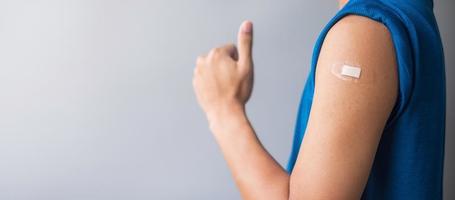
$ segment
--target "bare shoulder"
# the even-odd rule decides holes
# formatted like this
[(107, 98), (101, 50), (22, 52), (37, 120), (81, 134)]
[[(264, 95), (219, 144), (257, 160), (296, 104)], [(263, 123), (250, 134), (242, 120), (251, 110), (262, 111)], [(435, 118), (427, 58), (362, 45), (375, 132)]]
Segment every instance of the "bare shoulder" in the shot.
[(351, 36), (349, 38), (354, 38), (357, 40), (369, 40), (369, 42), (374, 42), (382, 40), (390, 40), (391, 38), (390, 34), (386, 26), (382, 23), (374, 20), (367, 17), (356, 15), (347, 15), (334, 24), (330, 30), (327, 36), (328, 38), (335, 37), (342, 37)]
[(325, 37), (321, 51), (321, 56), (318, 60), (323, 60), (336, 61), (340, 60), (344, 61), (361, 62), (366, 68), (374, 67), (386, 65), (388, 67), (379, 67), (387, 71), (394, 71), (390, 69), (396, 69), (395, 52), (390, 32), (385, 25), (370, 18), (356, 15), (348, 15), (337, 22), (329, 31)]
[[(379, 95), (383, 97), (384, 102), (377, 102), (388, 105), (394, 103), (397, 93), (396, 89), (398, 80), (397, 73), (397, 67), (395, 55), (395, 51), (390, 32), (385, 25), (381, 23), (366, 17), (355, 15), (348, 15), (340, 20), (330, 29), (325, 38), (321, 49), (317, 65), (316, 76), (316, 90), (325, 90), (338, 91), (349, 94), (354, 92), (358, 95), (362, 95), (359, 100), (364, 99), (373, 98)], [(356, 82), (347, 81), (334, 76), (334, 65), (342, 65), (344, 64), (360, 68), (361, 72), (360, 76)]]

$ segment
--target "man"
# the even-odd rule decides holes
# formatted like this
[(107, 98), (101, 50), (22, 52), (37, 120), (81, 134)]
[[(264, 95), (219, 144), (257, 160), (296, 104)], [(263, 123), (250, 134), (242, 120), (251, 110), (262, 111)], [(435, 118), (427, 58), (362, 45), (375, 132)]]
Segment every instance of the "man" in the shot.
[(205, 112), (212, 132), (222, 151), (241, 194), (244, 199), (434, 199), (442, 199), (442, 173), (444, 151), (445, 113), (445, 76), (442, 46), (432, 10), (434, 3), (430, 0), (355, 0), (339, 2), (342, 8), (321, 33), (314, 50), (313, 64), (304, 91), (299, 110), (293, 148), (287, 168), (282, 168), (261, 145), (245, 113), (245, 105), (249, 98), (253, 87), (253, 60), (252, 56), (253, 24), (246, 20), (239, 29), (237, 46), (229, 44), (213, 49), (206, 55), (198, 57), (193, 80), (193, 84), (198, 101)]

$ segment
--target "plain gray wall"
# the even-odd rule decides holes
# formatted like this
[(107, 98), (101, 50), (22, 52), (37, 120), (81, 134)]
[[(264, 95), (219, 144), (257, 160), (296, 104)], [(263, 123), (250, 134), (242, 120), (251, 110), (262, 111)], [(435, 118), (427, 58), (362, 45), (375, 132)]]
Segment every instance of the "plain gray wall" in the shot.
[[(248, 109), (249, 116), (263, 144), (280, 163), (285, 165), (289, 156), (299, 99), (308, 71), (313, 45), (319, 32), (337, 10), (337, 2), (333, 0), (323, 1), (293, 0), (289, 1), (253, 0), (218, 1), (208, 0), (177, 1), (169, 0), (140, 0), (126, 1), (114, 0), (46, 1), (0, 0), (0, 200), (41, 199), (45, 200), (154, 199), (240, 199), (224, 160), (209, 130), (204, 116), (197, 104), (192, 89), (191, 80), (196, 56), (207, 52), (210, 48), (229, 42), (235, 42), (238, 27), (243, 19), (253, 20), (255, 29), (254, 56), (256, 70), (255, 87)], [(445, 199), (455, 199), (454, 150), (454, 77), (454, 38), (454, 0), (436, 1), (435, 7), (445, 45), (447, 68), (447, 125)]]

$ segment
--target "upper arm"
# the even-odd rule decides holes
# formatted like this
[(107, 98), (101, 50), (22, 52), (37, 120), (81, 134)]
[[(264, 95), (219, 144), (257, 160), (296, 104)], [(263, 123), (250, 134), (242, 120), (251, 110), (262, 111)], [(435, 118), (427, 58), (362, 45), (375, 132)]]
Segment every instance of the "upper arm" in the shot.
[[(291, 199), (359, 199), (366, 183), (383, 129), (396, 101), (398, 84), (397, 69), (393, 44), (390, 33), (383, 24), (362, 16), (351, 15), (343, 18), (333, 26), (326, 36), (322, 46), (316, 68), (314, 96), (306, 131), (290, 181), (290, 193)], [(355, 65), (361, 68), (361, 77), (356, 81), (344, 80), (334, 75), (331, 71), (333, 65), (342, 63)]]

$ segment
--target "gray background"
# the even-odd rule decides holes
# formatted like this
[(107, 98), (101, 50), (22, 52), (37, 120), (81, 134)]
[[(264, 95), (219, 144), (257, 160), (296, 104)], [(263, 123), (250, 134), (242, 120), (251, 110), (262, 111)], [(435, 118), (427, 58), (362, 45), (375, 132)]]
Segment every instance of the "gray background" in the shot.
[[(188, 1), (158, 0), (124, 0), (44, 1), (0, 0), (0, 200), (41, 199), (45, 200), (64, 199), (240, 199), (221, 153), (208, 129), (206, 121), (195, 100), (191, 86), (192, 72), (196, 56), (205, 53), (211, 48), (227, 42), (235, 42), (238, 26), (243, 19), (252, 19), (255, 27), (254, 57), (256, 66), (256, 83), (252, 98), (248, 105), (248, 113), (261, 140), (270, 153), (282, 164), (286, 163), (290, 151), (297, 107), (310, 62), (312, 47), (320, 30), (337, 10), (337, 1), (305, 1), (301, 0), (279, 1), (264, 0), (232, 1), (197, 0)], [(454, 0), (437, 0), (435, 8), (445, 46), (447, 71), (447, 124), (445, 195), (446, 199), (454, 199), (455, 170), (454, 105), (454, 57), (455, 45), (453, 37)]]

